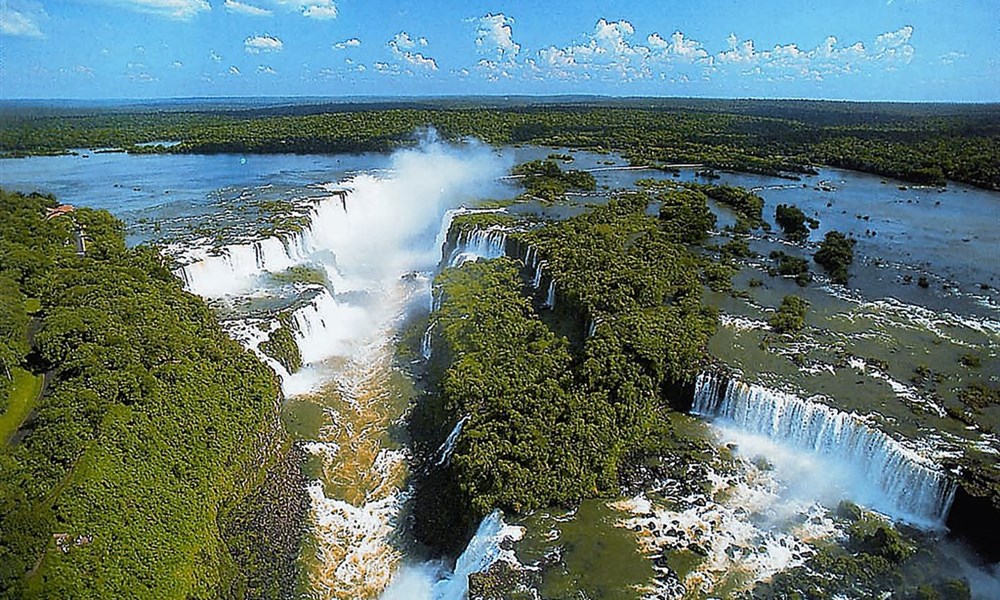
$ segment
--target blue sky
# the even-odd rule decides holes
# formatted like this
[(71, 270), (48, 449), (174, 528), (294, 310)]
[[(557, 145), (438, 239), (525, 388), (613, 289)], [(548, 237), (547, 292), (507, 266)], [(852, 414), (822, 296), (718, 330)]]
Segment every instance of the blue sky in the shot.
[(321, 0), (0, 0), (0, 98), (150, 98), (204, 96), (385, 96), (543, 94), (576, 93), (627, 96), (779, 97), (916, 101), (1000, 101), (1000, 3), (996, 0), (758, 0), (533, 2)]

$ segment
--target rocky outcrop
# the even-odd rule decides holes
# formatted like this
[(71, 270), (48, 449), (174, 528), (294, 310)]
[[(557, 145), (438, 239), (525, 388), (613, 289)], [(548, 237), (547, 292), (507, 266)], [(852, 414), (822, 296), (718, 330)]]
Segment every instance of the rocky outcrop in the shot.
[(993, 562), (1000, 562), (1000, 476), (993, 470), (983, 466), (965, 466), (963, 475), (958, 484), (954, 499), (945, 524), (954, 536), (968, 543), (986, 560)]

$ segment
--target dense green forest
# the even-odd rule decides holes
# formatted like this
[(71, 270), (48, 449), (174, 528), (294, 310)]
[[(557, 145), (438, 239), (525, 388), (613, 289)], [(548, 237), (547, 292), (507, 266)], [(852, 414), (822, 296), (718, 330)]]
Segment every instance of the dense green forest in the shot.
[(0, 443), (0, 597), (9, 598), (215, 598), (245, 589), (245, 568), (234, 556), (245, 556), (244, 546), (264, 547), (259, 538), (235, 538), (251, 510), (242, 507), (235, 521), (227, 515), (255, 488), (262, 467), (280, 454), (285, 443), (276, 417), (280, 393), (274, 373), (222, 332), (214, 315), (200, 299), (184, 291), (155, 248), (125, 248), (122, 224), (105, 212), (82, 209), (47, 219), (46, 210), (57, 205), (52, 197), (0, 192), (0, 390), (5, 435)]
[[(132, 152), (245, 153), (317, 153), (383, 151), (414, 141), (413, 131), (431, 125), (448, 138), (474, 136), (493, 144), (538, 144), (619, 151), (634, 163), (666, 167), (675, 164), (698, 164), (713, 168), (786, 175), (810, 171), (812, 165), (823, 164), (865, 171), (926, 184), (939, 184), (949, 179), (1000, 190), (1000, 122), (994, 105), (910, 105), (825, 102), (676, 100), (636, 99), (631, 101), (495, 102), (480, 100), (384, 104), (318, 104), (229, 109), (215, 104), (179, 110), (183, 106), (45, 110), (16, 105), (0, 109), (0, 151), (9, 155), (60, 153), (72, 148), (123, 148)], [(176, 147), (135, 146), (153, 140), (177, 141)]]
[[(446, 474), (416, 499), (425, 541), (440, 544), (442, 535), (462, 535), (451, 524), (460, 523), (467, 529), (495, 507), (518, 514), (549, 505), (568, 505), (587, 497), (616, 492), (622, 468), (632, 458), (674, 439), (664, 415), (670, 408), (672, 386), (693, 380), (704, 356), (704, 347), (717, 326), (714, 312), (702, 304), (701, 268), (706, 264), (684, 242), (706, 236), (706, 196), (686, 189), (661, 193), (672, 206), (691, 205), (658, 218), (645, 214), (655, 195), (644, 193), (625, 194), (586, 214), (508, 237), (512, 253), (522, 255), (530, 246), (546, 264), (546, 277), (556, 280), (557, 308), (537, 308), (526, 293), (526, 281), (533, 271), (521, 261), (505, 258), (445, 270), (436, 281), (441, 307), (433, 314), (435, 347), (432, 369), (438, 392), (417, 410), (413, 419), (419, 439), (428, 427), (439, 440), (449, 432), (440, 428), (468, 417)], [(475, 224), (496, 219), (477, 215), (468, 219)], [(444, 517), (426, 513), (453, 511)], [(454, 228), (463, 229), (461, 216)], [(442, 503), (442, 492), (452, 497)]]

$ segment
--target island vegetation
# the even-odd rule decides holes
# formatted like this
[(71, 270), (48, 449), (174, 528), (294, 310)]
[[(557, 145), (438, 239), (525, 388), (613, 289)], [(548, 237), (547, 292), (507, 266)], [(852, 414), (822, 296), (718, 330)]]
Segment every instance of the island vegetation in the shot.
[[(435, 282), (440, 305), (432, 316), (434, 327), (433, 381), (437, 392), (421, 403), (410, 422), (416, 439), (442, 440), (454, 424), (466, 419), (446, 470), (431, 475), (417, 494), (418, 527), (425, 542), (439, 547), (446, 538), (453, 548), (484, 515), (497, 507), (516, 514), (547, 506), (570, 505), (584, 498), (616, 493), (623, 468), (634, 458), (675, 439), (664, 416), (673, 402), (684, 401), (669, 391), (694, 379), (705, 356), (705, 345), (717, 326), (715, 313), (701, 302), (703, 282), (699, 275), (707, 260), (696, 255), (684, 242), (704, 237), (711, 220), (706, 218), (706, 197), (696, 191), (661, 192), (666, 205), (679, 208), (658, 218), (646, 214), (653, 197), (646, 193), (624, 194), (584, 215), (523, 232), (511, 231), (510, 254), (524, 256), (529, 250), (545, 262), (545, 281), (555, 281), (557, 310), (523, 293), (535, 269), (519, 260), (504, 258), (445, 270)], [(452, 227), (462, 229), (462, 217)]]
[(830, 231), (826, 235), (814, 257), (815, 262), (821, 265), (830, 276), (834, 283), (846, 284), (848, 280), (848, 268), (853, 262), (853, 248), (856, 242), (853, 238), (849, 238), (838, 231)]
[(817, 220), (807, 217), (800, 208), (794, 205), (779, 204), (776, 208), (775, 215), (775, 221), (790, 240), (797, 241), (802, 241), (808, 238), (809, 230), (818, 228), (819, 224)]

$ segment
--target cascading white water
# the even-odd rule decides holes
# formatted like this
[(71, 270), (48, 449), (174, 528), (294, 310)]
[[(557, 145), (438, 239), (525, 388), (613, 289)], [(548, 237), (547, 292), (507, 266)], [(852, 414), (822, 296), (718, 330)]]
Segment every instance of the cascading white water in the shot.
[(533, 246), (529, 246), (526, 251), (524, 259), (524, 263), (526, 267), (530, 269), (534, 269), (536, 265), (537, 257), (537, 249)]
[(465, 423), (469, 420), (469, 416), (465, 415), (456, 424), (445, 440), (442, 444), (437, 453), (439, 457), (436, 465), (441, 466), (447, 464), (453, 453), (459, 436)]
[(324, 287), (310, 301), (292, 313), (292, 331), (297, 343), (304, 364), (314, 363), (336, 355), (345, 355), (349, 353), (352, 343), (356, 341), (374, 325), (370, 312), (361, 306), (338, 302)]
[(433, 347), (432, 349), (433, 331), (434, 324), (432, 321), (427, 327), (422, 337), (421, 350), (422, 357), (426, 360), (430, 360), (432, 355)]
[(822, 404), (734, 379), (723, 379), (714, 374), (704, 373), (697, 378), (692, 412), (728, 423), (743, 431), (764, 436), (780, 443), (830, 459), (836, 464), (848, 467), (861, 483), (851, 488), (860, 501), (899, 518), (927, 525), (940, 525), (946, 517), (955, 492), (955, 483), (929, 461), (890, 436), (868, 424), (858, 415), (841, 411)]
[(497, 226), (485, 229), (474, 229), (470, 231), (460, 233), (455, 247), (448, 259), (447, 264), (451, 267), (458, 267), (465, 263), (481, 259), (492, 259), (501, 257), (505, 255), (507, 236), (507, 231)]
[(482, 520), (476, 532), (456, 561), (454, 569), (449, 570), (437, 561), (404, 566), (383, 595), (381, 600), (463, 600), (468, 594), (469, 576), (475, 573), (483, 572), (499, 561), (518, 564), (513, 552), (504, 549), (504, 544), (521, 539), (524, 533), (523, 528), (505, 524), (500, 511), (496, 510)]
[(547, 293), (546, 300), (544, 306), (553, 309), (555, 308), (556, 298), (555, 294), (556, 288), (555, 280), (554, 279), (550, 281)]
[(535, 268), (535, 272), (533, 280), (532, 285), (534, 289), (538, 289), (541, 285), (544, 268), (548, 265), (547, 261), (543, 260), (538, 262)]
[[(499, 179), (510, 163), (487, 147), (470, 143), (458, 149), (434, 143), (394, 153), (389, 171), (358, 174), (338, 185), (328, 184), (331, 195), (311, 205), (308, 225), (299, 233), (231, 245), (213, 252), (206, 244), (177, 258), (187, 265), (178, 271), (189, 291), (208, 297), (242, 295), (224, 306), (238, 308), (283, 295), (295, 307), (286, 318), (306, 368), (290, 376), (279, 363), (261, 354), (258, 346), (281, 322), (275, 317), (234, 317), (231, 334), (257, 353), (281, 375), (286, 394), (315, 392), (307, 401), (321, 405), (324, 417), (318, 436), (305, 447), (320, 458), (322, 478), (309, 486), (311, 532), (316, 561), (308, 567), (309, 595), (315, 598), (375, 598), (383, 591), (404, 559), (397, 530), (398, 514), (407, 495), (405, 449), (397, 447), (388, 430), (402, 418), (401, 385), (393, 378), (392, 355), (400, 326), (428, 296), (429, 275), (439, 262), (452, 218), (470, 209), (456, 208), (471, 198), (497, 197), (503, 189)], [(265, 275), (307, 263), (324, 269), (332, 286), (277, 286)], [(345, 211), (339, 187), (350, 187), (350, 210)], [(492, 236), (472, 242), (489, 248), (501, 241)], [(449, 573), (442, 572), (428, 582), (429, 587)], [(302, 373), (311, 385), (298, 384)]]

